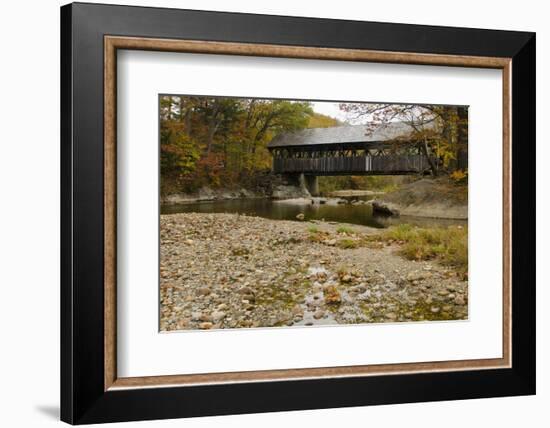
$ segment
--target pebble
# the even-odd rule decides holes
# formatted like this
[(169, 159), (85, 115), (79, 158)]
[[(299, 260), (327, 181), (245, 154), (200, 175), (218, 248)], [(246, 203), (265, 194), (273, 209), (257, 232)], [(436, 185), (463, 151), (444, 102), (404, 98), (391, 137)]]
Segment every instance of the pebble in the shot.
[(224, 312), (220, 311), (216, 311), (212, 313), (212, 319), (216, 322), (217, 322), (223, 319), (226, 315)]
[[(417, 304), (435, 305), (441, 315), (437, 318), (467, 319), (467, 283), (455, 275), (439, 277), (446, 270), (436, 266), (426, 268), (425, 264), (407, 260), (395, 254), (396, 244), (390, 247), (368, 249), (361, 247), (353, 251), (335, 246), (310, 242), (309, 225), (293, 221), (278, 221), (243, 215), (186, 213), (161, 216), (161, 309), (161, 330), (230, 328), (280, 326), (304, 323), (304, 308), (309, 308), (304, 324), (340, 324), (418, 319), (423, 316), (416, 311)], [(324, 240), (337, 242), (337, 226), (318, 221)], [(354, 235), (359, 241), (362, 232), (358, 229)]]
[(319, 319), (323, 318), (325, 315), (325, 311), (321, 310), (319, 310), (314, 313), (313, 317), (318, 320)]
[(211, 329), (213, 325), (213, 323), (211, 322), (203, 322), (199, 324), (199, 328), (202, 329)]
[(465, 298), (461, 295), (459, 295), (455, 297), (454, 302), (455, 304), (460, 305), (465, 305), (466, 303)]

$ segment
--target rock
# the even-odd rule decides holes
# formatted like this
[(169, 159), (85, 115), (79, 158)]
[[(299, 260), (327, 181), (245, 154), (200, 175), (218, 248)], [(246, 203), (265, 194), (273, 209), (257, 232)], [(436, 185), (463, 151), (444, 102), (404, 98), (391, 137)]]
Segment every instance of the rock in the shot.
[(189, 319), (184, 318), (179, 320), (178, 320), (177, 324), (177, 328), (180, 329), (185, 329), (189, 327)]
[(432, 306), (430, 309), (431, 312), (435, 314), (439, 313), (440, 312), (440, 308), (435, 306)]
[(397, 315), (396, 314), (392, 312), (389, 312), (385, 314), (385, 318), (389, 319), (390, 320), (395, 320), (397, 319)]
[(246, 189), (242, 188), (241, 190), (240, 188), (240, 196), (246, 198), (254, 198), (256, 195), (252, 192)]
[(243, 296), (243, 300), (247, 300), (250, 303), (255, 303), (255, 295), (251, 294), (248, 294)]
[(197, 293), (202, 296), (206, 296), (210, 294), (211, 292), (210, 288), (202, 287), (197, 290)]
[(305, 215), (302, 213), (300, 213), (296, 215), (296, 219), (300, 220), (304, 220), (305, 219)]
[(400, 212), (397, 207), (393, 204), (388, 202), (383, 202), (379, 200), (373, 200), (372, 202), (373, 212), (375, 212), (383, 215), (392, 216), (399, 216)]
[(366, 287), (364, 285), (360, 284), (353, 288), (353, 290), (359, 294), (361, 294), (365, 292), (366, 291)]
[(454, 303), (458, 305), (464, 305), (466, 304), (466, 300), (465, 300), (464, 296), (460, 295), (457, 295), (454, 300)]
[(292, 313), (297, 316), (302, 316), (303, 314), (303, 308), (299, 305), (295, 305), (292, 309)]
[(211, 322), (203, 322), (199, 324), (199, 328), (202, 329), (211, 329), (213, 325), (213, 323)]
[(418, 281), (420, 281), (427, 278), (427, 273), (414, 271), (407, 274), (407, 280), (411, 282)]
[(207, 322), (212, 322), (213, 320), (212, 316), (207, 314), (201, 314), (201, 316), (199, 318), (200, 321)]
[(323, 310), (319, 310), (314, 313), (313, 317), (318, 320), (319, 319), (323, 318), (325, 316), (325, 312)]
[(213, 190), (206, 186), (205, 186), (200, 189), (198, 193), (199, 195), (198, 199), (201, 200), (213, 200), (215, 197), (215, 193)]
[(225, 312), (219, 311), (215, 311), (212, 313), (212, 317), (215, 322), (217, 322), (221, 320), (226, 316)]
[(348, 274), (346, 274), (341, 277), (341, 281), (345, 283), (348, 283), (352, 281), (352, 276)]
[(272, 192), (271, 197), (275, 199), (284, 199), (305, 198), (310, 198), (312, 194), (310, 194), (305, 187), (289, 185), (280, 185), (276, 187)]

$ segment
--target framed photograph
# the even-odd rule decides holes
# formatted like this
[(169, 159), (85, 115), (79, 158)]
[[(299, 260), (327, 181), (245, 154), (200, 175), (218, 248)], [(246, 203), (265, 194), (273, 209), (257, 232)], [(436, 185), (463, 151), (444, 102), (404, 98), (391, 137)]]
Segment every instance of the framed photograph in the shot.
[(75, 424), (535, 394), (535, 37), (533, 33), (75, 3), (61, 7), (61, 232), (61, 420)]

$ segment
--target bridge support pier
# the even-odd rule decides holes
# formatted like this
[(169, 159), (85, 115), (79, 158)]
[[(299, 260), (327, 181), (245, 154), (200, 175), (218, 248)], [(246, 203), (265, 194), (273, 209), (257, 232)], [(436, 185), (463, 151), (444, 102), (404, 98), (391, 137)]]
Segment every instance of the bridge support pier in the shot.
[(305, 175), (305, 185), (307, 189), (312, 196), (319, 196), (320, 191), (319, 193), (318, 177), (314, 175)]

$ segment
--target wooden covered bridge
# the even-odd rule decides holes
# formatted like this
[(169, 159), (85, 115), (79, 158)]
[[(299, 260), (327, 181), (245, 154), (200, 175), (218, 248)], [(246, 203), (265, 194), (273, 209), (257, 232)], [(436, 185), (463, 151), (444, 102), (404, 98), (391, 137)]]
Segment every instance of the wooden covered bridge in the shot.
[(394, 122), (373, 130), (366, 125), (344, 126), (328, 128), (312, 128), (294, 132), (280, 133), (267, 145), (273, 157), (273, 173), (305, 176), (306, 185), (312, 194), (317, 194), (317, 175), (400, 175), (421, 173), (430, 169), (430, 162), (422, 152), (420, 147), (411, 140), (413, 130), (408, 124), (401, 122)]

